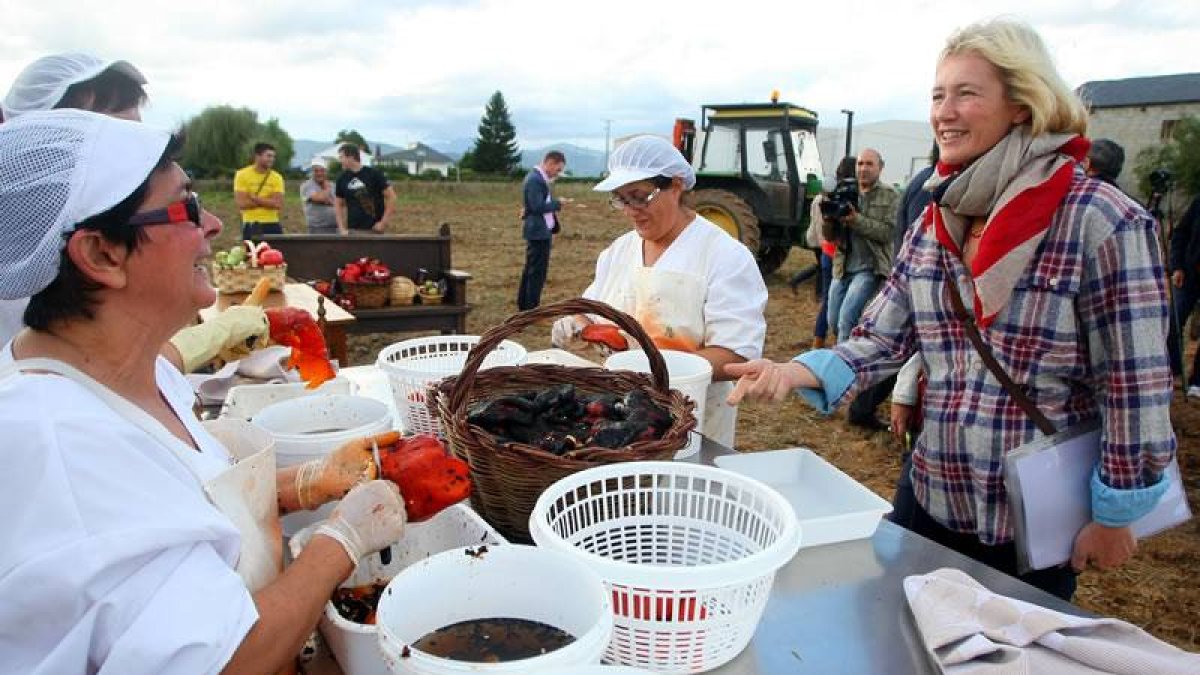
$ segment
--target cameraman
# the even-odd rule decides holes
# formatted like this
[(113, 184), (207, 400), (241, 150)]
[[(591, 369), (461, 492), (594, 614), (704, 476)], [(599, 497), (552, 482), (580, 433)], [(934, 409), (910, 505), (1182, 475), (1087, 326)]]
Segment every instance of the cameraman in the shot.
[[(1177, 335), (1182, 335), (1184, 324), (1200, 299), (1200, 195), (1197, 195), (1171, 233), (1169, 258), (1172, 284), (1175, 288), (1174, 299)], [(1183, 368), (1182, 353), (1182, 340), (1173, 335), (1169, 342), (1172, 369), (1181, 377), (1188, 377)], [(1192, 375), (1187, 381), (1187, 397), (1200, 397), (1200, 359), (1193, 363)]]

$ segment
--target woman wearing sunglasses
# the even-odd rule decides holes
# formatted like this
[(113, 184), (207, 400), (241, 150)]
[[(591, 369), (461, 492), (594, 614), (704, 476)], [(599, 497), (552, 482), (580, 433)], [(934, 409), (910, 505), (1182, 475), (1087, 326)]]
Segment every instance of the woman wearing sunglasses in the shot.
[[(602, 301), (635, 317), (659, 347), (694, 352), (712, 363), (714, 383), (709, 387), (702, 433), (728, 446), (733, 446), (737, 410), (724, 401), (733, 386), (723, 366), (761, 357), (766, 328), (764, 314), (768, 293), (752, 254), (742, 244), (685, 205), (684, 196), (696, 183), (694, 170), (680, 152), (661, 137), (646, 135), (630, 139), (611, 153), (608, 177), (593, 189), (611, 193), (611, 206), (625, 215), (633, 227), (598, 256), (595, 279), (582, 296)], [(559, 347), (578, 347), (578, 334), (595, 317), (577, 316), (558, 320), (552, 330), (552, 341)]]
[[(45, 56), (34, 61), (21, 72), (0, 104), (0, 120), (14, 120), (27, 113), (56, 109), (75, 109), (88, 110), (127, 120), (140, 121), (140, 112), (147, 99), (144, 87), (147, 81), (140, 71), (127, 61), (102, 59), (84, 53), (64, 53)], [(266, 339), (267, 323), (263, 311), (256, 307), (233, 306), (210, 321), (181, 330), (163, 345), (163, 355), (184, 372), (190, 372), (206, 364), (227, 348), (244, 345), (250, 337)], [(11, 339), (23, 326), (27, 297), (0, 301), (0, 345)]]
[[(0, 495), (0, 644), (4, 671), (62, 673), (273, 673), (288, 665), (314, 627), (329, 596), (363, 556), (399, 540), (405, 525), (403, 502), (393, 483), (375, 480), (369, 438), (334, 452), (341, 460), (276, 471), (268, 443), (253, 447), (254, 433), (233, 423), (203, 425), (191, 414), (192, 391), (184, 376), (160, 355), (162, 344), (216, 298), (202, 263), (222, 223), (200, 207), (181, 168), (171, 160), (180, 146), (177, 137), (142, 124), (79, 110), (36, 111), (0, 125), (0, 298), (29, 297), (25, 328), (0, 351), (0, 427), (4, 434)], [(282, 572), (276, 508), (310, 507), (345, 496), (299, 557)]]

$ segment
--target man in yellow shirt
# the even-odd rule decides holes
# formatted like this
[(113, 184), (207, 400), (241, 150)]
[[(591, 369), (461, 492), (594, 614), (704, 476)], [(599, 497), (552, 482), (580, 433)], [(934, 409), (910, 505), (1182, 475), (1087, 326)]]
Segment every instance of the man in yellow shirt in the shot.
[(280, 173), (272, 169), (276, 155), (276, 150), (270, 143), (259, 142), (254, 147), (254, 158), (252, 164), (237, 171), (234, 180), (235, 201), (242, 215), (242, 239), (258, 239), (264, 234), (281, 234), (280, 213), (283, 204), (284, 182)]

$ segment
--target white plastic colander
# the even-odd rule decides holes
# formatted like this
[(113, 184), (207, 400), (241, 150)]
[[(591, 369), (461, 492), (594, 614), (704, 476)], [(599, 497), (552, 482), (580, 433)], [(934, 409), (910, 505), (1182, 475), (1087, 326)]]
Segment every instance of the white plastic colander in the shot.
[(558, 481), (542, 494), (531, 513), (529, 529), (536, 544), (578, 557), (595, 570), (611, 589), (615, 628), (604, 661), (662, 672), (704, 672), (730, 661), (748, 644), (765, 607), (776, 570), (795, 556), (801, 542), (796, 514), (786, 499), (764, 483), (725, 470), (686, 463), (658, 462), (627, 462), (585, 470)]
[[(409, 339), (386, 347), (379, 354), (376, 365), (387, 374), (393, 393), (396, 409), (406, 432), (440, 434), (440, 425), (426, 404), (426, 388), (429, 384), (460, 373), (471, 348), (479, 342), (479, 336), (449, 335)], [(485, 358), (482, 368), (523, 365), (528, 351), (522, 346), (512, 340), (504, 340)]]

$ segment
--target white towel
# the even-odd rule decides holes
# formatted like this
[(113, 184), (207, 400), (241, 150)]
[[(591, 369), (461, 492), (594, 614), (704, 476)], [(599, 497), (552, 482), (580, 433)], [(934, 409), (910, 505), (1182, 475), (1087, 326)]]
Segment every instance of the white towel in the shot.
[(1100, 673), (1157, 674), (1200, 674), (1200, 655), (1186, 652), (1157, 639), (1132, 624), (1115, 619), (1090, 619), (1073, 616), (993, 593), (964, 572), (944, 567), (928, 574), (909, 576), (904, 581), (905, 593), (928, 651), (932, 653), (942, 672), (957, 675), (998, 675), (1044, 673), (1067, 675)]
[(213, 374), (188, 374), (188, 379), (204, 404), (218, 404), (224, 401), (231, 387), (238, 384), (255, 383), (276, 383), (297, 382), (301, 379), (295, 370), (284, 370), (283, 363), (291, 352), (291, 348), (277, 345), (255, 351), (241, 360), (230, 362)]

